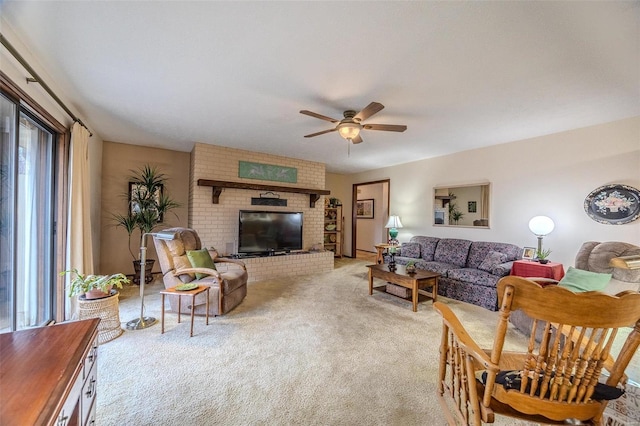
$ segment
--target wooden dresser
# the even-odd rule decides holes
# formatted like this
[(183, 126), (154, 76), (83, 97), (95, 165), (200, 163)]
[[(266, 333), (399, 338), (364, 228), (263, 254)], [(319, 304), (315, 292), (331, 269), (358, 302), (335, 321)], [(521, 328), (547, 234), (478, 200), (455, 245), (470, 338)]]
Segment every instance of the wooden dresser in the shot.
[(99, 319), (89, 319), (50, 326), (24, 330), (0, 335), (0, 424), (4, 426), (17, 425), (48, 425), (63, 426), (94, 425), (97, 376), (97, 338)]

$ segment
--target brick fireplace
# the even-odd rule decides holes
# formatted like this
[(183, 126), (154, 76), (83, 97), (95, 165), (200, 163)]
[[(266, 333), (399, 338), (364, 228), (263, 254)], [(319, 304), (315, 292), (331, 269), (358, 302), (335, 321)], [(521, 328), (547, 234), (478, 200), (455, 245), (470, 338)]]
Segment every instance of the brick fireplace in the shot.
[[(225, 188), (220, 195), (218, 204), (212, 203), (212, 187), (197, 186), (198, 179), (202, 179), (307, 188), (312, 189), (324, 189), (325, 181), (325, 165), (320, 163), (200, 143), (196, 143), (191, 153), (191, 164), (189, 182), (189, 226), (197, 231), (205, 247), (215, 247), (221, 254), (231, 254), (236, 252), (237, 248), (239, 210), (263, 210), (303, 212), (303, 248), (308, 249), (314, 244), (322, 242), (324, 219), (324, 197), (320, 197), (313, 208), (310, 207), (309, 195), (305, 194), (285, 192), (279, 193), (280, 199), (287, 199), (287, 206), (280, 207), (259, 205), (252, 205), (251, 199), (260, 197), (261, 191), (243, 189)], [(300, 254), (252, 259), (245, 259), (251, 281), (264, 280), (280, 275), (296, 275), (328, 271), (333, 269), (333, 255), (329, 251), (320, 253)], [(297, 183), (286, 183), (255, 179), (239, 178), (238, 173), (240, 161), (297, 168)]]

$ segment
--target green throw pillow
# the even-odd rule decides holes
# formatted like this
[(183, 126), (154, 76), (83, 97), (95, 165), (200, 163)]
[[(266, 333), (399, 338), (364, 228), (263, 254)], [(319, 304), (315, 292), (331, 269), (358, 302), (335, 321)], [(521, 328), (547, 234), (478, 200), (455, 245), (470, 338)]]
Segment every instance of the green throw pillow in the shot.
[[(188, 258), (190, 262), (192, 267), (197, 268), (206, 268), (216, 270), (215, 264), (208, 250), (206, 249), (202, 249), (198, 250), (190, 250), (186, 252)], [(208, 274), (196, 273), (196, 278), (200, 279), (207, 276)]]
[(612, 274), (597, 273), (569, 267), (565, 276), (559, 281), (558, 285), (566, 288), (574, 292), (600, 291), (604, 289), (611, 279)]

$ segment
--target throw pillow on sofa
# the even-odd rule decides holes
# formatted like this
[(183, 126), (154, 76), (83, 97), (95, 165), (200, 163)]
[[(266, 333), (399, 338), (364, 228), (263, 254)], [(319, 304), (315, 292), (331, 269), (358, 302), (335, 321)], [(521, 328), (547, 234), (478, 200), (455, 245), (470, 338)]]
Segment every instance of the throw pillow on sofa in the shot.
[(558, 285), (566, 288), (574, 292), (600, 291), (604, 289), (611, 279), (612, 275), (603, 273), (597, 273), (583, 270), (571, 267), (569, 267), (566, 274), (558, 283)]
[(488, 272), (492, 273), (495, 267), (500, 264), (506, 262), (508, 258), (506, 254), (494, 251), (489, 251), (485, 258), (478, 267), (478, 269)]
[[(186, 252), (188, 258), (191, 263), (192, 267), (197, 268), (206, 268), (216, 270), (215, 264), (208, 250), (206, 249), (199, 250), (190, 250)], [(208, 274), (196, 273), (196, 278), (200, 279), (207, 276)]]

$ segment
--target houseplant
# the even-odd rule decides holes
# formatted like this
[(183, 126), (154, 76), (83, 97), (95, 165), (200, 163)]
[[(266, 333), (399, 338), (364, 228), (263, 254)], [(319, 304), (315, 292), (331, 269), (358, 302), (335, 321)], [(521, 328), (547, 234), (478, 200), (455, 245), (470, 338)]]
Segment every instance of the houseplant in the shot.
[(60, 275), (73, 274), (70, 282), (68, 296), (70, 297), (84, 294), (86, 299), (96, 299), (110, 296), (111, 287), (116, 287), (121, 289), (124, 283), (129, 283), (129, 279), (124, 274), (120, 273), (109, 275), (95, 275), (91, 274), (87, 275), (82, 274), (76, 269), (61, 272)]
[[(167, 176), (159, 171), (157, 167), (147, 164), (136, 170), (132, 170), (129, 179), (129, 191), (126, 195), (128, 202), (127, 214), (112, 214), (115, 226), (124, 228), (128, 235), (128, 249), (133, 259), (134, 271), (134, 283), (139, 284), (140, 261), (136, 257), (131, 247), (131, 239), (134, 232), (138, 229), (141, 239), (143, 234), (152, 232), (164, 219), (167, 213), (181, 205), (166, 195), (165, 185), (168, 180)], [(147, 259), (145, 263), (146, 281), (150, 282), (152, 278), (151, 271), (155, 260)]]
[(545, 249), (543, 250), (537, 250), (536, 253), (536, 259), (539, 263), (544, 264), (548, 263), (549, 262), (548, 257), (551, 253), (551, 249)]
[(448, 208), (450, 220), (450, 225), (452, 220), (456, 226), (463, 217), (464, 215), (458, 208), (457, 204), (453, 201), (456, 197), (454, 193), (450, 192), (449, 194), (450, 200), (448, 207)]

